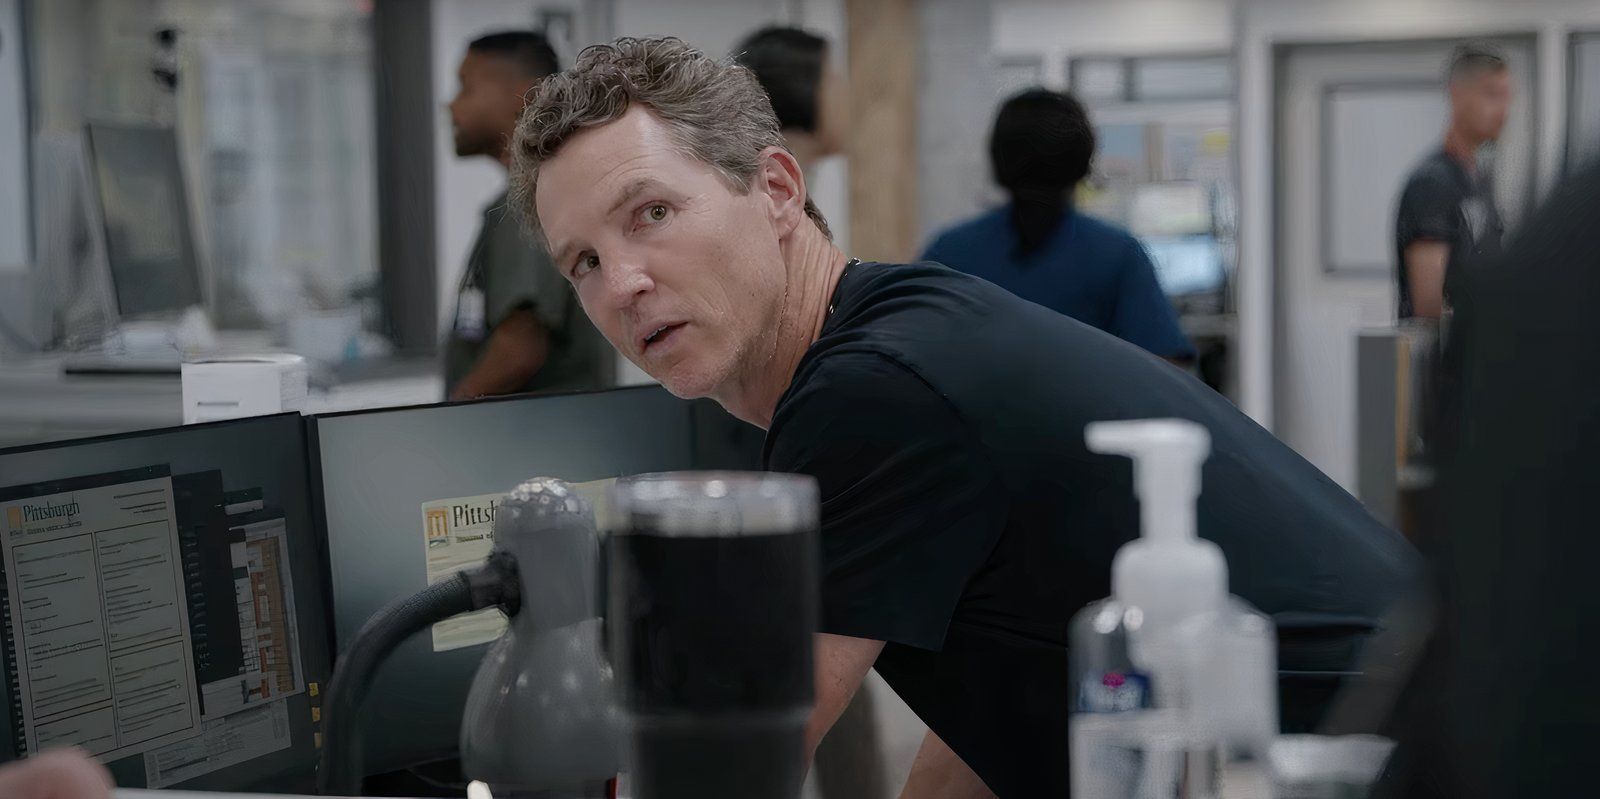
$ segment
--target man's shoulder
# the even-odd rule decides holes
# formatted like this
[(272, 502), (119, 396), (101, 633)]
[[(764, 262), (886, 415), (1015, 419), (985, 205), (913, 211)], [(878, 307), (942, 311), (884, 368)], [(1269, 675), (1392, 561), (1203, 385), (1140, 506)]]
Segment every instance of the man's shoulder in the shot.
[(921, 375), (892, 349), (881, 342), (866, 339), (812, 353), (803, 361), (789, 390), (780, 401), (780, 412), (786, 407), (808, 407), (849, 408), (857, 416), (893, 406), (896, 399), (931, 390)]
[(1459, 178), (1459, 170), (1441, 150), (1424, 156), (1412, 169), (1408, 174), (1403, 193), (1407, 198), (1427, 199), (1463, 193), (1464, 189)]
[(861, 312), (872, 310), (881, 312), (886, 301), (894, 309), (903, 310), (931, 305), (944, 306), (943, 300), (977, 292), (982, 293), (990, 284), (952, 267), (931, 260), (908, 263), (858, 262), (851, 267), (843, 280), (836, 299), (841, 321), (847, 325), (866, 323), (879, 314), (872, 314), (866, 319), (861, 318)]
[(947, 422), (959, 417), (949, 399), (930, 385), (921, 373), (888, 349), (864, 342), (808, 356), (798, 370), (790, 387), (779, 400), (767, 438), (769, 468), (782, 468), (798, 453), (811, 452), (819, 448), (855, 447), (867, 442), (900, 442), (909, 446), (953, 431)]

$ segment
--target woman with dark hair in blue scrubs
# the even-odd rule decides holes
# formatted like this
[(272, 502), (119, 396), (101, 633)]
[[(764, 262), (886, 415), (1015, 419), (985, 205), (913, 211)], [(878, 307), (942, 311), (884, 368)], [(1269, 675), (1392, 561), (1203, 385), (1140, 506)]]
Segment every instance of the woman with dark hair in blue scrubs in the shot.
[(1156, 280), (1154, 268), (1142, 245), (1127, 231), (1077, 212), (1070, 202), (1075, 187), (1088, 174), (1095, 147), (1094, 131), (1084, 107), (1068, 94), (1033, 88), (1008, 99), (999, 109), (989, 144), (994, 179), (1011, 196), (1008, 204), (950, 228), (936, 237), (922, 257), (987, 280), (1023, 298), (1127, 340), (1158, 356), (1176, 360), (1192, 358), (1195, 351), (1180, 329), (1175, 311)]

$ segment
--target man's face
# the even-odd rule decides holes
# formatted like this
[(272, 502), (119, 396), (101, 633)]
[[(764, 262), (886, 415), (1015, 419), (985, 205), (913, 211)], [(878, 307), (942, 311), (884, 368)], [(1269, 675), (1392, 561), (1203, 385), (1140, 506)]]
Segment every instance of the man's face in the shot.
[(454, 134), (455, 150), (458, 157), (485, 155), (498, 157), (508, 142), (524, 105), (524, 96), (534, 82), (517, 74), (518, 70), (506, 59), (469, 50), (458, 71), (459, 85), (458, 93), (448, 106)]
[(1512, 95), (1509, 73), (1505, 68), (1465, 75), (1457, 79), (1451, 86), (1452, 109), (1457, 127), (1479, 141), (1494, 141), (1498, 139), (1507, 119)]
[(787, 284), (778, 225), (768, 193), (758, 189), (740, 194), (710, 165), (685, 154), (667, 127), (645, 108), (635, 105), (617, 120), (577, 134), (541, 167), (534, 200), (556, 266), (572, 283), (589, 318), (620, 352), (679, 397), (723, 396), (764, 366), (772, 352)]

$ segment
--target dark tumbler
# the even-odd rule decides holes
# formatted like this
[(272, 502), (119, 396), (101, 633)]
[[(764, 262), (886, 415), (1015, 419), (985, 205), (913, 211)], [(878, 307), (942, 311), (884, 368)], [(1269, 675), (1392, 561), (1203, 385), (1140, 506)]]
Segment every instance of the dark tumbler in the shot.
[(628, 771), (637, 799), (791, 799), (799, 795), (804, 775), (804, 729), (813, 701), (813, 639), (818, 613), (818, 504), (816, 483), (809, 477), (761, 473), (671, 473), (623, 479), (611, 491), (618, 526), (611, 537), (608, 575), (610, 639), (621, 703), (632, 732)]

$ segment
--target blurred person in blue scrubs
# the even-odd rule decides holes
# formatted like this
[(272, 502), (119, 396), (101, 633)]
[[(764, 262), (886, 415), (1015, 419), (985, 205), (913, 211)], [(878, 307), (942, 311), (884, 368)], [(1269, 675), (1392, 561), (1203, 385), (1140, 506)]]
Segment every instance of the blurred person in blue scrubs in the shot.
[(1194, 349), (1180, 328), (1176, 312), (1157, 281), (1154, 267), (1142, 244), (1129, 232), (1076, 211), (1071, 200), (1075, 188), (1088, 174), (1097, 141), (1086, 110), (1070, 95), (1035, 87), (1006, 100), (998, 112), (989, 144), (994, 179), (1009, 194), (1011, 202), (950, 228), (934, 238), (922, 257), (986, 280), (1017, 295), (1102, 330), (1170, 360), (1184, 361), (1194, 357)]

